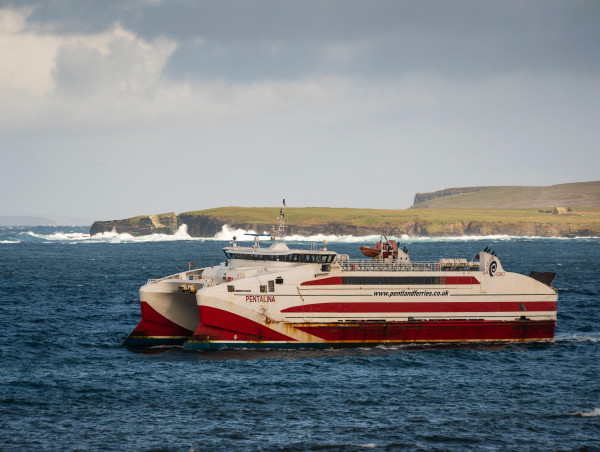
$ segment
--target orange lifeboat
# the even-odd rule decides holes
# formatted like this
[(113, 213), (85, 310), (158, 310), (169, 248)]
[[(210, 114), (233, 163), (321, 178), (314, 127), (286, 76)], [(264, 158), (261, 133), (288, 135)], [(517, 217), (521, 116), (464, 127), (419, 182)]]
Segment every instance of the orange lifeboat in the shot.
[(391, 256), (395, 258), (398, 256), (398, 250), (396, 241), (392, 240), (388, 240), (384, 242), (382, 241), (375, 243), (373, 248), (365, 246), (360, 247), (361, 251), (366, 257), (375, 258), (380, 256), (386, 258)]

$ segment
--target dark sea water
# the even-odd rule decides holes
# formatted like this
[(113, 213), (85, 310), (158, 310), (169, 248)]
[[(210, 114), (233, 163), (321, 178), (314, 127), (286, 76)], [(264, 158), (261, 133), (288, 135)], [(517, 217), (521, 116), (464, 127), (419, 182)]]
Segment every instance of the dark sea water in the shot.
[[(177, 348), (138, 353), (121, 346), (140, 318), (137, 289), (148, 280), (186, 269), (190, 260), (203, 267), (224, 260), (221, 249), (228, 242), (156, 236), (134, 239), (119, 235), (90, 240), (86, 228), (0, 228), (0, 450), (264, 451), (344, 450), (600, 450), (600, 239), (518, 239), (503, 237), (460, 240), (406, 240), (412, 259), (419, 261), (451, 257), (470, 257), (487, 245), (496, 251), (506, 270), (529, 274), (531, 270), (556, 272), (555, 286), (560, 290), (556, 341), (550, 344), (497, 344), (481, 346), (403, 346), (334, 350), (187, 352)], [(330, 242), (329, 248), (358, 258), (360, 242)], [(308, 243), (293, 242), (304, 248)]]

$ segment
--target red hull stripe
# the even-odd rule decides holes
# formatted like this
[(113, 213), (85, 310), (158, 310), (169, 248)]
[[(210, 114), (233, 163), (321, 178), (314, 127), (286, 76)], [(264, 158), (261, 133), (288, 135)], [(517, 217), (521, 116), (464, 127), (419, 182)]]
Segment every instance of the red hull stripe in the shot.
[(246, 334), (212, 326), (200, 323), (193, 336), (192, 341), (238, 341), (251, 341), (257, 339), (251, 335)]
[(522, 311), (557, 311), (557, 302), (443, 302), (431, 302), (367, 302), (345, 303), (318, 303), (292, 307), (282, 310), (283, 313), (362, 313), (389, 313), (442, 312), (446, 313), (453, 312), (511, 312)]
[[(208, 336), (212, 339), (216, 330), (219, 330), (222, 336), (223, 331), (227, 331), (229, 336), (237, 334), (239, 340), (258, 340), (294, 341), (296, 340), (278, 332), (259, 323), (233, 313), (217, 308), (206, 306), (199, 306), (200, 324), (193, 336)], [(214, 332), (207, 331), (206, 327)]]
[[(446, 283), (440, 286), (455, 285), (476, 285), (480, 284), (478, 279), (472, 276), (446, 276), (445, 279)], [(342, 277), (335, 276), (337, 277), (331, 277), (315, 280), (308, 281), (301, 283), (301, 286), (310, 286), (333, 285), (342, 285), (343, 281)], [(368, 283), (362, 285), (373, 285)]]
[(142, 319), (138, 325), (130, 335), (135, 337), (144, 336), (160, 337), (165, 336), (190, 336), (193, 332), (193, 331), (186, 329), (175, 323), (169, 320), (155, 310), (145, 301), (140, 302), (141, 307)]
[(468, 341), (522, 340), (553, 339), (555, 329), (555, 321), (517, 321), (511, 322), (489, 321), (429, 321), (427, 322), (412, 322), (364, 323), (340, 325), (336, 324), (324, 324), (312, 326), (297, 326), (298, 329), (327, 341), (338, 342), (361, 342), (384, 341), (409, 342), (445, 342)]
[(452, 277), (448, 276), (447, 278), (446, 276), (446, 285), (476, 285), (480, 284), (478, 279), (472, 276), (466, 276)]
[(301, 286), (327, 285), (341, 285), (342, 283), (342, 277), (327, 277), (329, 278), (325, 278), (316, 280), (308, 281), (301, 283)]

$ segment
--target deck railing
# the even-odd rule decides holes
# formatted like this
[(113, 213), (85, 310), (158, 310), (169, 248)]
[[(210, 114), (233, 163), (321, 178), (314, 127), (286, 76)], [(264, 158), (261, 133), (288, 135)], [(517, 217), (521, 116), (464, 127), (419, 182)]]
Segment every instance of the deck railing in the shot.
[(343, 259), (337, 261), (344, 271), (427, 271), (431, 272), (436, 271), (471, 271), (479, 269), (479, 262), (467, 262), (466, 265), (454, 265), (442, 264), (439, 262), (408, 262), (368, 259)]
[(203, 269), (195, 269), (189, 271), (167, 276), (165, 277), (153, 279), (148, 279), (147, 284), (152, 284), (160, 281), (173, 280), (198, 280), (202, 279)]

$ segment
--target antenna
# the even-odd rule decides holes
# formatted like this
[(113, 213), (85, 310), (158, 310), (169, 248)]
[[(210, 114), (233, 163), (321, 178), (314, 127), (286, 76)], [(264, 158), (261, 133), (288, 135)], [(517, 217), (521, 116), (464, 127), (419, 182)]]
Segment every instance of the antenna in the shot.
[(282, 206), (280, 209), (278, 220), (279, 220), (279, 225), (276, 231), (274, 226), (273, 229), (272, 240), (280, 241), (284, 240), (286, 224), (285, 226), (285, 209), (286, 205), (285, 203), (285, 199), (283, 199)]

